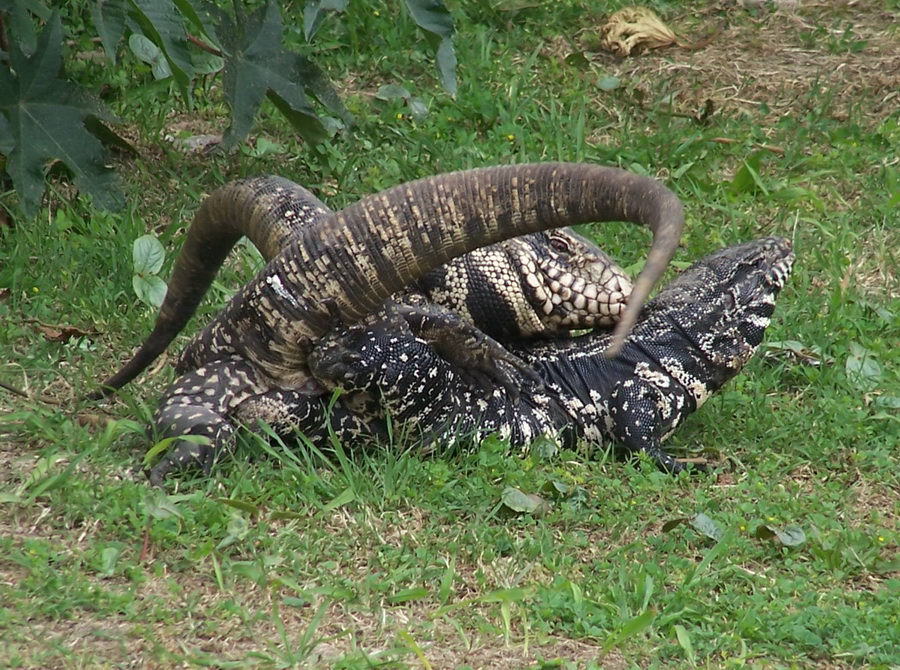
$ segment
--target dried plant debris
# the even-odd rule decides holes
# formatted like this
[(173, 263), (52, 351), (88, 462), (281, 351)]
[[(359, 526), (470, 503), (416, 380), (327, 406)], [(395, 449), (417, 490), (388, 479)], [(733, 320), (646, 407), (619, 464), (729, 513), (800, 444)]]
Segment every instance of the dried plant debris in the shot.
[(628, 7), (613, 13), (600, 29), (602, 48), (620, 56), (629, 56), (634, 49), (642, 51), (673, 45), (679, 43), (674, 33), (652, 10), (645, 7)]

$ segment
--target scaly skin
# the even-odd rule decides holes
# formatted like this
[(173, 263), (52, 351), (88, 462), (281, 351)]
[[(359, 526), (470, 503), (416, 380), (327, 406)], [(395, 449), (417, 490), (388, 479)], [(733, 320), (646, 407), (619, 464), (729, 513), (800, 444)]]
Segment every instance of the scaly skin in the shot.
[[(193, 370), (176, 382), (165, 397), (156, 422), (162, 435), (199, 435), (212, 439), (210, 446), (181, 440), (150, 475), (158, 483), (170, 469), (199, 460), (205, 467), (224, 445), (233, 410), (250, 396), (282, 391), (316, 394), (321, 391), (308, 374), (307, 359), (316, 341), (329, 330), (336, 312), (349, 324), (374, 311), (387, 297), (461, 253), (513, 236), (590, 221), (625, 220), (649, 225), (655, 239), (610, 346), (614, 348), (633, 323), (637, 311), (674, 252), (683, 224), (682, 207), (674, 195), (657, 182), (616, 169), (574, 164), (540, 164), (465, 171), (412, 182), (367, 198), (295, 236), (255, 279), (246, 285), (212, 323), (194, 341), (183, 358)], [(291, 185), (271, 178), (236, 182), (212, 194), (202, 205), (194, 225), (214, 229), (222, 222), (284, 217)], [(188, 297), (173, 295), (172, 309), (180, 313), (187, 311), (178, 301), (195, 299), (195, 290)], [(250, 372), (236, 380), (230, 373), (236, 364)]]
[[(433, 324), (438, 319), (453, 339), (481, 340), (482, 349), (473, 355), (492, 357), (519, 368), (518, 362), (492, 338), (505, 340), (555, 336), (572, 330), (616, 324), (624, 310), (633, 287), (626, 273), (599, 247), (567, 228), (534, 233), (475, 250), (432, 271), (392, 299), (399, 303), (429, 304), (430, 310), (421, 316)], [(267, 178), (279, 190), (268, 208), (255, 208), (247, 218), (199, 217), (190, 228), (168, 285), (167, 295), (152, 333), (126, 365), (101, 383), (101, 388), (87, 397), (98, 400), (127, 384), (147, 368), (167, 347), (188, 322), (234, 244), (244, 235), (256, 246), (265, 260), (270, 261), (305, 229), (317, 226), (335, 213), (304, 187), (277, 177)], [(189, 345), (175, 366), (180, 373), (197, 367), (196, 360), (207, 360), (203, 338)], [(464, 366), (468, 359), (458, 355), (454, 362)], [(496, 379), (502, 370), (492, 370)]]
[[(456, 435), (499, 433), (515, 446), (524, 446), (540, 435), (558, 436), (569, 446), (582, 439), (592, 443), (618, 442), (630, 452), (645, 452), (665, 471), (678, 472), (686, 467), (663, 450), (660, 443), (727, 381), (738, 373), (758, 348), (774, 310), (776, 298), (790, 274), (793, 258), (790, 243), (782, 238), (766, 238), (715, 252), (685, 271), (648, 303), (618, 357), (605, 357), (611, 335), (599, 331), (567, 340), (522, 344), (513, 350), (541, 376), (543, 386), (512, 401), (499, 390), (487, 392), (471, 386), (418, 339), (395, 323), (387, 322), (375, 327), (353, 326), (322, 341), (309, 359), (313, 373), (328, 385), (380, 398), (390, 413), (395, 432), (404, 428), (418, 431), (426, 441), (453, 439)], [(275, 395), (249, 398), (236, 411), (242, 421), (268, 420), (280, 431), (300, 430), (315, 442), (326, 439), (324, 402), (315, 405), (306, 398), (283, 392)], [(367, 436), (384, 436), (385, 423), (352, 407), (340, 405), (330, 423), (345, 447), (351, 447)]]

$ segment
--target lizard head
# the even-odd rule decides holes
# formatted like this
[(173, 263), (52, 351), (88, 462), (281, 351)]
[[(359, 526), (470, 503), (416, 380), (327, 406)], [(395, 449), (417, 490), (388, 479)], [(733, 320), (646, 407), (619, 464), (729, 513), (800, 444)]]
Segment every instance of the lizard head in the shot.
[(506, 251), (519, 271), (525, 295), (545, 334), (553, 334), (568, 330), (613, 325), (620, 318), (632, 289), (632, 284), (626, 273), (599, 247), (570, 229), (565, 228), (541, 232), (505, 242)]
[(776, 298), (790, 276), (794, 257), (791, 243), (788, 239), (769, 237), (722, 249), (704, 258), (682, 273), (662, 291), (649, 311), (655, 313), (660, 306), (695, 343), (708, 359), (720, 367), (724, 376), (731, 376), (742, 367), (761, 343), (774, 311)]

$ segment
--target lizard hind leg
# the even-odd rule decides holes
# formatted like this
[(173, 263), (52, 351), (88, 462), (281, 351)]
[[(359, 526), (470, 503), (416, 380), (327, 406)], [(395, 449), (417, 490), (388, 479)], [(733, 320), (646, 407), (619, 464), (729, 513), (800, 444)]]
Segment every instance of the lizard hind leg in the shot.
[(159, 462), (151, 468), (149, 475), (152, 485), (162, 485), (170, 472), (199, 465), (207, 475), (218, 457), (231, 449), (236, 428), (232, 416), (234, 409), (247, 398), (268, 391), (268, 384), (248, 362), (233, 358), (214, 362), (183, 375), (166, 391), (154, 418), (155, 432), (160, 439), (173, 438), (172, 445)]

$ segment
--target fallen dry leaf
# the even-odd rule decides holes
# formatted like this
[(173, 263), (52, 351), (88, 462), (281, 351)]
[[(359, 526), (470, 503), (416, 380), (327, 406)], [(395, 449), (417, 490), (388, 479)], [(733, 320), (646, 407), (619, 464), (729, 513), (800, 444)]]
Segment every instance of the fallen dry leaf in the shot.
[(64, 343), (69, 341), (72, 337), (84, 337), (94, 334), (89, 331), (85, 331), (73, 326), (55, 326), (44, 324), (38, 324), (38, 329), (48, 341), (60, 342)]
[(663, 47), (678, 43), (673, 31), (667, 27), (653, 11), (645, 7), (628, 7), (613, 13), (600, 29), (601, 39), (600, 45), (605, 49), (621, 56), (628, 56), (635, 48), (650, 49)]

